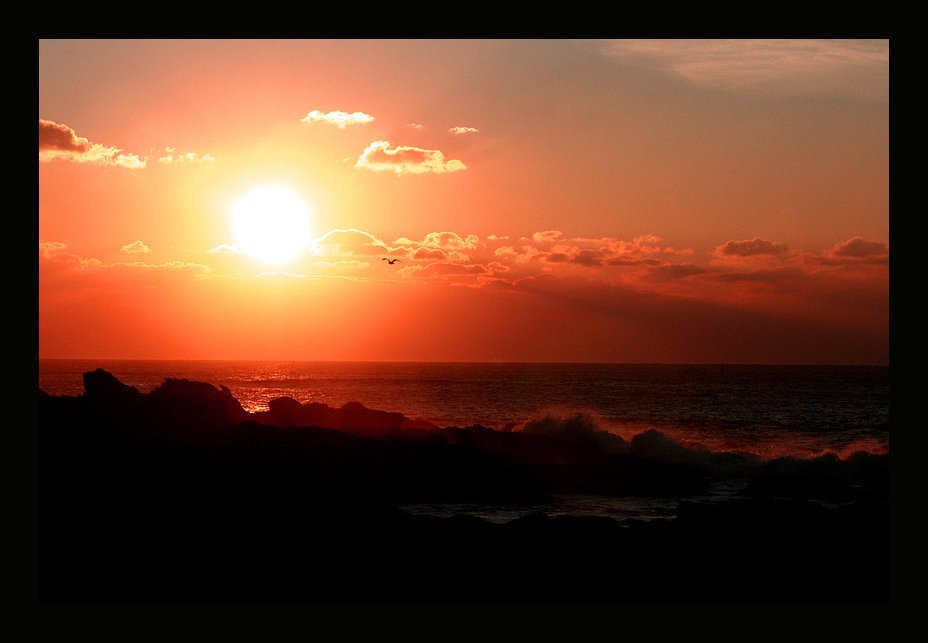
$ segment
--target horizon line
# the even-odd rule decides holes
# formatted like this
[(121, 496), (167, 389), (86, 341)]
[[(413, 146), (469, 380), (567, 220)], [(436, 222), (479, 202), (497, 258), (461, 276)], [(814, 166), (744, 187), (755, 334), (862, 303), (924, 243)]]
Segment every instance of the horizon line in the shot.
[(318, 363), (373, 364), (450, 364), (497, 365), (611, 365), (634, 366), (764, 366), (803, 367), (809, 366), (836, 367), (889, 367), (889, 363), (842, 363), (808, 362), (797, 363), (791, 362), (644, 362), (634, 361), (624, 362), (602, 361), (544, 360), (533, 361), (517, 360), (429, 360), (349, 359), (297, 359), (275, 358), (166, 358), (108, 357), (102, 358), (80, 357), (40, 357), (38, 361), (132, 362), (243, 362)]

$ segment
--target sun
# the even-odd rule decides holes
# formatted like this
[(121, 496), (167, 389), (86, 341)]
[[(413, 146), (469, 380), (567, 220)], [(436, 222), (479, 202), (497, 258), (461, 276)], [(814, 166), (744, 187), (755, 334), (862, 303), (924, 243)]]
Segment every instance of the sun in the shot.
[(233, 224), (236, 243), (242, 252), (264, 262), (278, 263), (293, 259), (312, 243), (310, 219), (310, 209), (296, 193), (284, 186), (263, 186), (254, 189), (236, 201), (232, 209)]

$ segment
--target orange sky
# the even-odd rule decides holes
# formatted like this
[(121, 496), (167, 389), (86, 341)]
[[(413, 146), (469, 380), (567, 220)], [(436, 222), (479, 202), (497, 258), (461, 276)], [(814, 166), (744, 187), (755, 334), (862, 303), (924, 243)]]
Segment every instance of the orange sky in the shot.
[[(830, 363), (889, 364), (889, 41), (532, 41), (256, 41), (39, 41), (39, 357), (75, 358)], [(301, 219), (305, 231), (275, 227), (271, 222), (292, 215)], [(245, 232), (236, 222), (252, 218), (258, 225)]]

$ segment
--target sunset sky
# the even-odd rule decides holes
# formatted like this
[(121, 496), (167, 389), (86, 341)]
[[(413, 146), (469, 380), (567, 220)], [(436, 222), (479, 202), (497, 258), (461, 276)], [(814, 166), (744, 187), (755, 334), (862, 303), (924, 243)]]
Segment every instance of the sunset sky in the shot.
[(69, 358), (889, 364), (889, 40), (589, 40), (179, 40), (39, 40), (39, 358)]

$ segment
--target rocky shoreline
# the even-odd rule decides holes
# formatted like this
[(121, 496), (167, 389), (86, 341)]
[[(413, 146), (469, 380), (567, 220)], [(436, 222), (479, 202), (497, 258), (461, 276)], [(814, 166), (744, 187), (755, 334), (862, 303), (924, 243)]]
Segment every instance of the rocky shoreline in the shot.
[[(101, 370), (85, 374), (85, 394), (76, 397), (39, 395), (39, 590), (41, 603), (380, 603), (887, 603), (890, 595), (888, 456), (825, 458), (797, 469), (785, 465), (756, 469), (744, 497), (719, 504), (702, 501), (711, 472), (684, 459), (649, 458), (641, 447), (609, 451), (593, 440), (564, 441), (550, 435), (497, 431), (481, 427), (438, 427), (353, 404), (337, 409), (280, 399), (265, 413), (246, 413), (226, 388), (172, 379), (145, 395)], [(400, 502), (483, 500), (529, 505), (549, 493), (596, 493), (606, 495), (679, 495), (676, 518), (644, 522), (533, 513), (500, 525), (464, 515), (447, 518), (408, 515), (396, 508)], [(845, 500), (830, 509), (816, 501), (824, 497)]]

